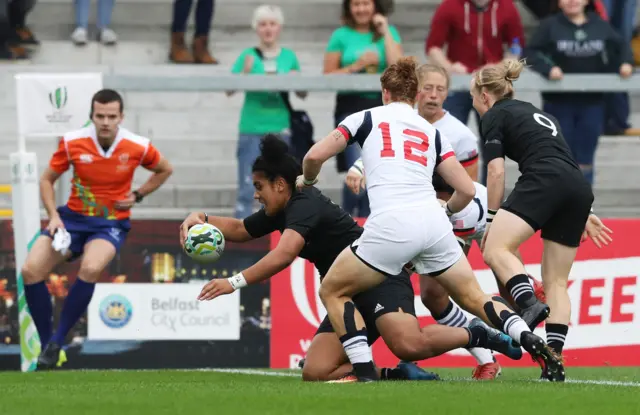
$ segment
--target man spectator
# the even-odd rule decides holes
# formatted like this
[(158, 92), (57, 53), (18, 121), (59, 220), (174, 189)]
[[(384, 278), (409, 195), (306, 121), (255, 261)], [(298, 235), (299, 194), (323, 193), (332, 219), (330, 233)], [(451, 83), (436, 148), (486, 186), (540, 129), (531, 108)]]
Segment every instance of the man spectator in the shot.
[(171, 27), (171, 47), (169, 56), (170, 60), (176, 63), (190, 63), (217, 64), (218, 62), (210, 53), (208, 49), (209, 34), (215, 6), (214, 0), (197, 0), (195, 15), (196, 28), (191, 51), (187, 48), (185, 41), (185, 34), (187, 25), (187, 21), (192, 8), (193, 0), (174, 0), (173, 15), (173, 19)]
[[(505, 58), (519, 57), (524, 44), (524, 35), (521, 19), (512, 0), (444, 0), (437, 9), (431, 23), (431, 28), (426, 43), (426, 53), (433, 62), (444, 67), (452, 74), (468, 74), (485, 65), (498, 62)], [(465, 124), (472, 109), (472, 100), (467, 90), (451, 93), (444, 104), (444, 108)], [(486, 183), (486, 165), (483, 161), (481, 182)], [(509, 45), (511, 54), (505, 55), (504, 45)], [(443, 49), (447, 46), (446, 55)]]
[(0, 60), (11, 60), (28, 59), (28, 54), (25, 47), (33, 47), (38, 45), (39, 43), (26, 25), (26, 17), (35, 4), (35, 0), (0, 0)]

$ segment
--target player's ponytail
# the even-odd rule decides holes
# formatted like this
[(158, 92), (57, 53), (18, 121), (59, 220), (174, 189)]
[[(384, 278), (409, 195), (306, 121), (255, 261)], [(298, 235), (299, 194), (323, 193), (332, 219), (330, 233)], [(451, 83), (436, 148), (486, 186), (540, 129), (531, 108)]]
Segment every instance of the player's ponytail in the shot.
[(282, 177), (292, 189), (295, 188), (295, 184), (297, 176), (303, 173), (300, 165), (293, 156), (290, 155), (288, 145), (276, 135), (272, 134), (268, 134), (263, 137), (260, 146), (261, 153), (255, 161), (252, 168), (252, 172), (260, 172), (264, 174), (269, 181), (273, 181), (280, 177)]
[(390, 66), (385, 70), (380, 79), (382, 88), (389, 91), (394, 102), (405, 102), (411, 105), (414, 105), (418, 90), (418, 80), (416, 71), (417, 65), (417, 61), (415, 57), (410, 56), (401, 58), (394, 64)]
[(513, 59), (509, 59), (500, 63), (486, 66), (477, 71), (474, 75), (474, 88), (478, 91), (484, 89), (498, 99), (505, 98), (512, 98), (514, 94), (514, 88), (513, 84), (519, 77), (525, 66), (525, 62)]

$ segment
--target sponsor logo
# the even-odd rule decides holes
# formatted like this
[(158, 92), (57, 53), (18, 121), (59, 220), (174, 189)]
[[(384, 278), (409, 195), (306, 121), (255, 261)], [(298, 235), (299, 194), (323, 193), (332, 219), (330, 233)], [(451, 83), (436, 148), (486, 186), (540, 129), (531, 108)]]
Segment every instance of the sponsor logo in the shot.
[(46, 116), (47, 121), (54, 124), (61, 123), (68, 123), (72, 117), (72, 115), (66, 112), (65, 109), (69, 100), (68, 91), (66, 86), (62, 86), (55, 89), (48, 94), (49, 102), (52, 108), (53, 112), (47, 115)]
[(99, 309), (99, 314), (102, 321), (108, 327), (116, 329), (126, 326), (131, 320), (133, 308), (131, 304), (127, 298), (119, 294), (111, 294), (104, 298), (100, 304)]

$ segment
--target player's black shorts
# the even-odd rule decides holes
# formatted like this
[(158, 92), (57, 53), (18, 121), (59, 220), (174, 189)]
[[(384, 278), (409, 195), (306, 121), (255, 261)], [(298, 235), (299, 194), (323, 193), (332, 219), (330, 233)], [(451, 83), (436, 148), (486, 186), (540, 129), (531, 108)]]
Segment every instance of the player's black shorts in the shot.
[(590, 185), (579, 170), (560, 160), (547, 159), (539, 161), (526, 169), (517, 181), (513, 191), (501, 207), (525, 220), (535, 230), (541, 230), (542, 238), (571, 247), (578, 247), (594, 198), (593, 193)]
[[(376, 320), (387, 313), (396, 312), (400, 309), (405, 313), (415, 316), (414, 300), (415, 296), (408, 274), (403, 272), (400, 276), (392, 278), (386, 278), (383, 283), (367, 291), (360, 293), (353, 297), (354, 303), (363, 317), (367, 330), (369, 345), (372, 345), (380, 336), (376, 326)], [(327, 315), (318, 328), (316, 334), (325, 333), (331, 333), (334, 331)]]

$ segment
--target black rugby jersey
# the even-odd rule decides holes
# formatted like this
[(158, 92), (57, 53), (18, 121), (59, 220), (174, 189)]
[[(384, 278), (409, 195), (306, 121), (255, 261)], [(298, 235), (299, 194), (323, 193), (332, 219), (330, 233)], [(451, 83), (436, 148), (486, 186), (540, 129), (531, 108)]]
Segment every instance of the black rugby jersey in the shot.
[(263, 209), (244, 219), (244, 225), (248, 233), (255, 239), (277, 230), (282, 233), (286, 229), (292, 229), (301, 235), (305, 241), (305, 245), (299, 256), (308, 260), (315, 265), (321, 276), (325, 275), (339, 253), (361, 236), (363, 230), (349, 214), (314, 187), (309, 187), (299, 191), (295, 191), (283, 211), (274, 216), (267, 216)]
[(484, 144), (484, 157), (487, 163), (494, 159), (507, 157), (518, 163), (521, 174), (535, 162), (545, 159), (580, 170), (563, 136), (557, 119), (551, 115), (540, 110), (530, 103), (513, 99), (504, 99), (495, 103), (493, 107), (482, 116), (480, 125), (481, 139)]

